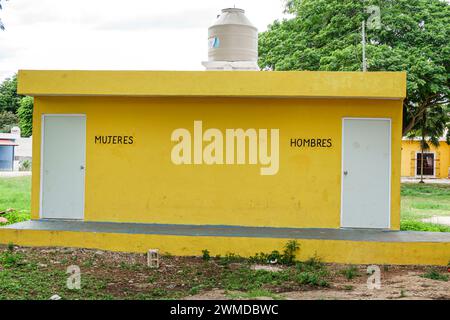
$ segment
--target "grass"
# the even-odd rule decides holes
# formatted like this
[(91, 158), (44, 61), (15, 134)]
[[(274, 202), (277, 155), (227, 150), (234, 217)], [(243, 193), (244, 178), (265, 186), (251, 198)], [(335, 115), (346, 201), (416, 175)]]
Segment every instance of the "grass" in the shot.
[(422, 277), (434, 280), (444, 281), (448, 281), (449, 279), (449, 275), (446, 275), (441, 273), (434, 268), (430, 268), (426, 273), (422, 275)]
[(241, 293), (237, 293), (233, 292), (229, 293), (226, 294), (228, 298), (233, 299), (253, 299), (261, 297), (267, 297), (271, 298), (275, 300), (280, 300), (285, 299), (279, 295), (275, 294), (272, 292), (268, 290), (260, 289), (255, 289), (257, 290), (252, 290), (247, 292)]
[(4, 178), (0, 178), (0, 212), (12, 209), (11, 211), (5, 214), (0, 217), (4, 217), (8, 220), (8, 224), (28, 220), (30, 219), (31, 183), (31, 176), (24, 176), (26, 177)]
[(44, 300), (49, 299), (52, 295), (57, 294), (66, 299), (84, 299), (95, 296), (98, 299), (110, 299), (113, 297), (106, 293), (102, 293), (101, 289), (105, 287), (105, 281), (87, 275), (82, 279), (83, 290), (71, 290), (66, 287), (66, 282), (68, 276), (64, 270), (54, 268), (43, 271), (39, 264), (34, 261), (28, 261), (23, 254), (12, 252), (9, 250), (0, 254), (0, 300), (8, 299), (9, 300), (24, 300), (33, 299)]
[[(55, 293), (65, 299), (175, 299), (197, 294), (217, 288), (225, 291), (226, 295), (236, 298), (247, 298), (268, 297), (281, 300), (280, 292), (299, 290), (313, 290), (317, 288), (329, 286), (328, 281), (332, 280), (332, 273), (318, 258), (283, 266), (281, 271), (252, 270), (250, 260), (242, 258), (237, 262), (228, 262), (227, 258), (211, 258), (207, 261), (199, 257), (162, 257), (162, 268), (152, 269), (147, 267), (145, 255), (140, 254), (103, 253), (97, 254), (95, 250), (20, 248), (10, 246), (0, 250), (0, 299), (48, 299)], [(66, 270), (69, 265), (78, 265), (81, 272), (81, 290), (69, 290), (66, 285), (68, 276)]]
[(401, 223), (401, 230), (408, 231), (418, 231), (437, 232), (450, 232), (450, 226), (428, 223), (423, 222), (414, 220), (402, 220)]
[(443, 216), (450, 216), (450, 185), (406, 183), (401, 185), (401, 197), (402, 219), (407, 220), (413, 220), (432, 217), (436, 215)]
[(359, 274), (357, 266), (352, 265), (342, 270), (341, 273), (349, 280), (350, 280), (358, 276), (359, 276)]
[(450, 226), (447, 226), (422, 222), (421, 219), (428, 218), (435, 216), (450, 216), (450, 185), (407, 183), (401, 185), (401, 230), (418, 231), (443, 232), (450, 232)]

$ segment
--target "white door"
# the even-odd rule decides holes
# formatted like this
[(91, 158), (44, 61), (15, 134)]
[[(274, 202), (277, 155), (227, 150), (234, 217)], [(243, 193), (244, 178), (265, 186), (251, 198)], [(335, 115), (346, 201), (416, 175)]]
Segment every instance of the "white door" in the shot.
[(42, 128), (43, 132), (41, 149), (42, 155), (41, 159), (42, 163), (41, 178), (41, 217), (55, 219), (84, 219), (84, 196), (85, 152), (85, 135), (86, 119), (84, 115), (43, 115), (42, 120)]
[(390, 222), (390, 147), (391, 125), (390, 119), (343, 119), (343, 125), (342, 193), (341, 226), (351, 228), (390, 228)]

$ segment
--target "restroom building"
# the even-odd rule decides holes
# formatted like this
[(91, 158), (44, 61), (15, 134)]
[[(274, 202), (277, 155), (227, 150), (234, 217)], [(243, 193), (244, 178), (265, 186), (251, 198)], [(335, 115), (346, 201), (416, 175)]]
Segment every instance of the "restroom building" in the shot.
[(153, 248), (179, 255), (196, 255), (206, 248), (213, 254), (237, 253), (245, 256), (281, 248), (289, 239), (297, 239), (301, 246), (300, 259), (317, 254), (326, 261), (352, 263), (447, 264), (450, 251), (450, 237), (442, 234), (400, 232), (400, 191), (402, 128), (402, 104), (406, 91), (406, 73), (317, 72), (117, 71), (42, 71), (20, 70), (18, 93), (34, 96), (32, 202), (32, 220), (0, 229), (0, 242), (33, 245), (69, 246), (143, 252)]
[(310, 228), (362, 228), (399, 229), (399, 192), (402, 104), (405, 86), (405, 73), (252, 72), (158, 72), (58, 71), (19, 71), (19, 92), (35, 97), (34, 123), (32, 215), (34, 219), (67, 219), (71, 220), (174, 224), (256, 226)]
[(199, 255), (205, 248), (214, 255), (232, 253), (246, 256), (282, 249), (287, 241), (294, 239), (300, 243), (299, 260), (317, 255), (326, 262), (408, 264), (447, 264), (450, 256), (450, 235), (400, 232), (400, 190), (403, 100), (406, 95), (406, 73), (399, 72), (258, 72), (257, 29), (247, 20), (242, 9), (230, 8), (224, 10), (208, 31), (209, 52), (204, 71), (46, 71), (20, 70), (18, 76), (18, 93), (34, 97), (33, 131), (32, 220), (0, 228), (0, 242), (37, 246), (61, 246), (95, 248), (117, 251), (145, 252), (154, 248), (177, 255)]

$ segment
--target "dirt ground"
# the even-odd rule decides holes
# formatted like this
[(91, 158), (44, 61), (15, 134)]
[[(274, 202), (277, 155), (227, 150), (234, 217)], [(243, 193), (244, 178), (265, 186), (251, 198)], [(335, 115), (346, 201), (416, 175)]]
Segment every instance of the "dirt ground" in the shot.
[[(117, 253), (97, 250), (62, 248), (32, 248), (14, 247), (14, 254), (19, 256), (14, 265), (5, 265), (6, 259), (0, 261), (0, 279), (10, 279), (11, 283), (5, 282), (0, 284), (3, 299), (17, 298), (36, 299), (47, 299), (53, 294), (58, 294), (67, 299), (291, 299), (295, 300), (326, 299), (450, 299), (450, 281), (434, 280), (422, 277), (431, 267), (427, 266), (380, 266), (381, 282), (381, 289), (368, 289), (367, 265), (354, 266), (354, 276), (350, 279), (343, 272), (352, 266), (339, 264), (326, 264), (328, 286), (303, 285), (289, 279), (284, 282), (264, 282), (255, 290), (233, 290), (233, 285), (239, 287), (239, 281), (254, 281), (243, 277), (251, 277), (255, 265), (246, 260), (223, 263), (223, 259), (213, 258), (207, 261), (199, 257), (184, 257), (162, 256), (159, 269), (151, 269), (146, 266), (146, 254)], [(82, 273), (85, 289), (75, 293), (65, 290), (66, 270), (69, 265), (79, 265)], [(445, 276), (450, 275), (447, 267), (434, 267), (432, 268)], [(295, 266), (277, 266), (281, 272), (295, 270)], [(4, 257), (8, 251), (7, 247), (0, 248), (0, 254)]]
[[(286, 292), (278, 294), (281, 298), (289, 300), (450, 300), (450, 282), (429, 279), (419, 276), (424, 273), (423, 268), (401, 267), (396, 267), (395, 271), (384, 272), (384, 276), (382, 280), (380, 289), (368, 289), (366, 281), (367, 277), (361, 277), (355, 280), (349, 280), (339, 279), (340, 281), (333, 282), (330, 288)], [(187, 297), (184, 299), (201, 300), (228, 300), (229, 298), (225, 290), (212, 290), (196, 295)], [(256, 297), (256, 299), (273, 299), (270, 297)]]

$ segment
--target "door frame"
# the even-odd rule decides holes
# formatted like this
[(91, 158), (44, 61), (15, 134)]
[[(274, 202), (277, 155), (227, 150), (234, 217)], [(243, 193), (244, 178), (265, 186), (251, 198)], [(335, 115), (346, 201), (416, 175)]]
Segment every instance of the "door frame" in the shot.
[[(436, 163), (437, 161), (436, 156), (436, 152), (432, 151), (425, 151), (424, 154), (433, 154), (433, 175), (424, 175), (424, 178), (436, 178)], [(420, 173), (418, 176), (417, 171), (418, 167), (417, 166), (418, 154), (421, 154), (421, 151), (416, 151), (415, 156), (415, 162), (414, 160), (415, 165), (414, 166), (415, 178), (419, 178), (421, 177)]]
[[(365, 120), (384, 121), (388, 121), (389, 125), (389, 137), (388, 141), (389, 157), (389, 161), (388, 194), (388, 203), (389, 201), (388, 210), (388, 224), (387, 229), (391, 229), (391, 207), (392, 203), (391, 200), (392, 166), (392, 118), (382, 118), (372, 117), (374, 118), (366, 117), (343, 117), (341, 124), (342, 128), (341, 129), (341, 173), (340, 171), (341, 179), (341, 190), (340, 221), (340, 228), (349, 228), (343, 226), (344, 204), (344, 167), (344, 149), (345, 143), (344, 138), (345, 120)], [(377, 228), (369, 228), (372, 229), (379, 229)]]
[(85, 168), (83, 171), (83, 179), (82, 200), (83, 204), (82, 209), (82, 213), (83, 219), (70, 219), (79, 221), (84, 220), (85, 214), (85, 189), (86, 183), (85, 185), (86, 165), (86, 134), (87, 128), (86, 123), (87, 117), (86, 119), (86, 114), (67, 114), (47, 113), (49, 114), (41, 113), (41, 133), (40, 156), (40, 176), (39, 205), (39, 219), (51, 219), (49, 218), (44, 218), (42, 210), (43, 206), (42, 207), (43, 201), (43, 183), (44, 177), (43, 173), (44, 163), (44, 154), (45, 132), (45, 117), (67, 116), (68, 117), (84, 117), (85, 121), (84, 132), (85, 130), (85, 137), (83, 155), (83, 159)]

